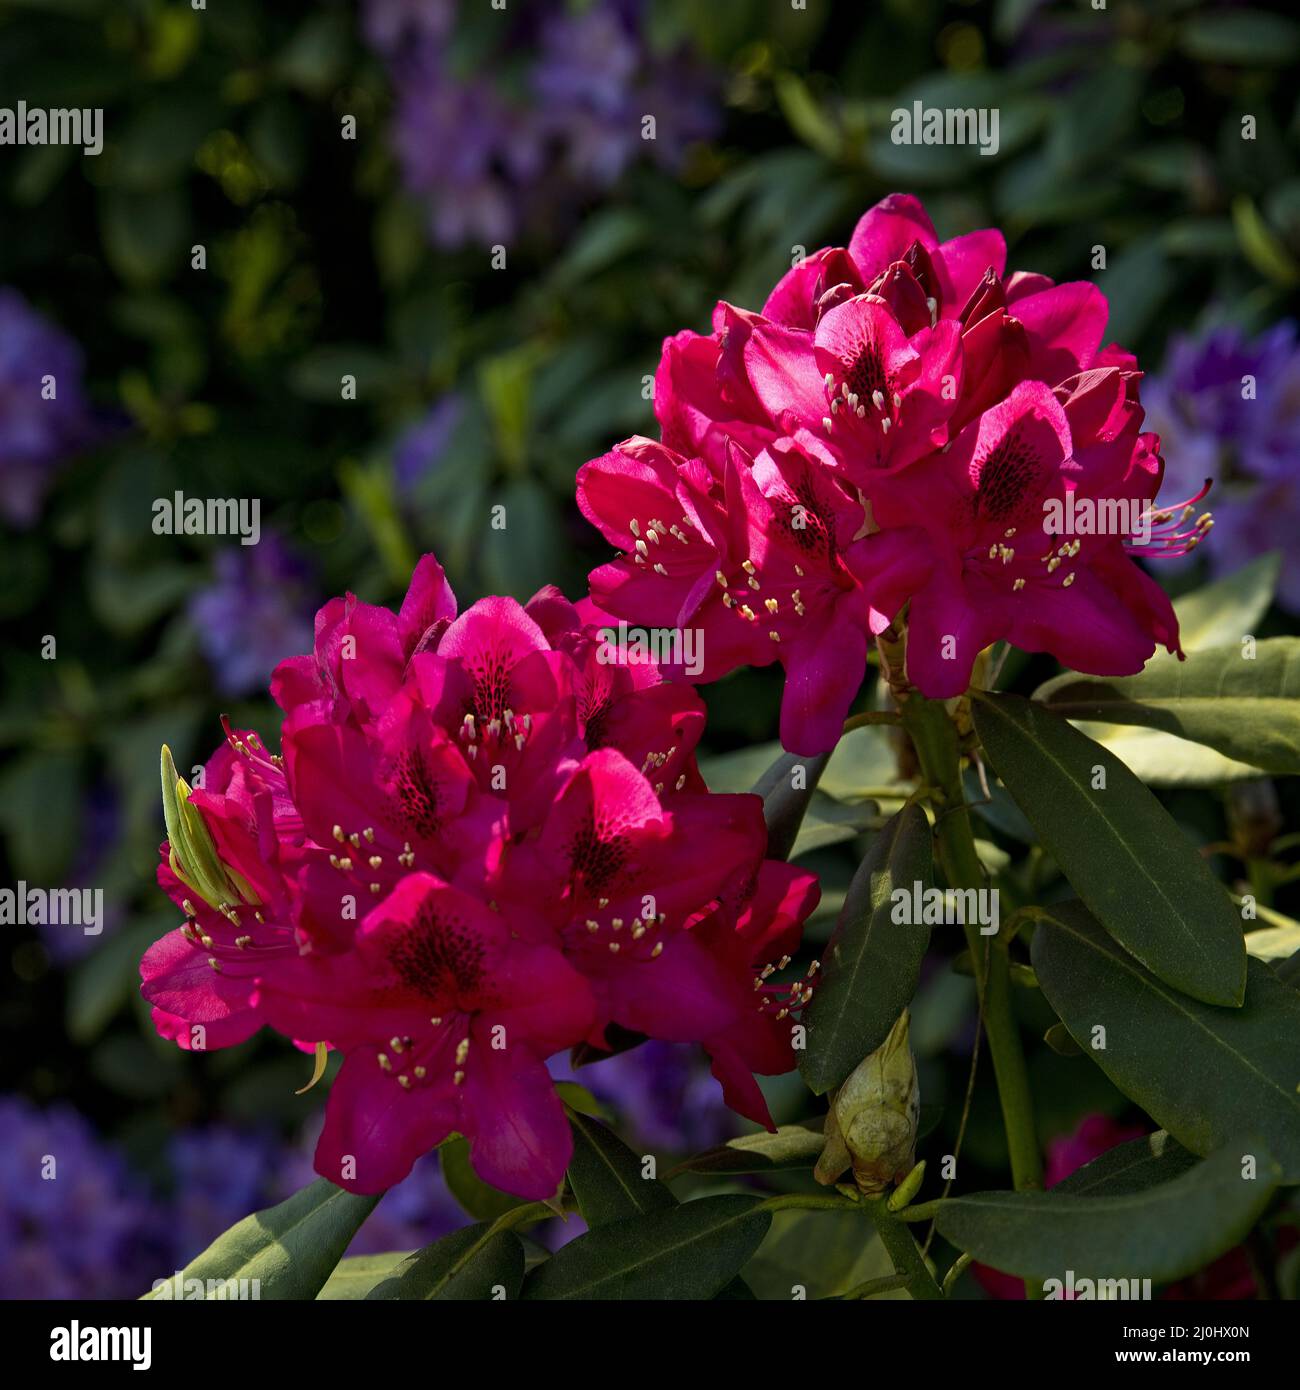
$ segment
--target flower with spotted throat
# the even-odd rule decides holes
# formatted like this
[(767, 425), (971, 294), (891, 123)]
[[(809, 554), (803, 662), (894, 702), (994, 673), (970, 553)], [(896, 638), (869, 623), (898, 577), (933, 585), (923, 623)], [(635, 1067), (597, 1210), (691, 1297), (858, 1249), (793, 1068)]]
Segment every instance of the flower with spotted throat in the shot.
[(469, 1138), (471, 1162), (485, 1182), (528, 1199), (554, 1195), (570, 1156), (571, 1134), (544, 1062), (558, 1050), (583, 1043), (602, 1050), (609, 1027), (707, 1047), (729, 1103), (763, 1124), (771, 1120), (752, 1074), (792, 1068), (792, 1016), (812, 992), (807, 981), (776, 987), (768, 947), (786, 962), (818, 897), (814, 876), (766, 860), (766, 831), (758, 797), (709, 794), (693, 758), (705, 712), (690, 686), (665, 683), (652, 662), (611, 663), (599, 634), (603, 613), (544, 589), (525, 607), (507, 598), (485, 598), (460, 615), (437, 562), (425, 556), (398, 615), (349, 598), (332, 600), (317, 618), (315, 652), (282, 664), (272, 686), (285, 712), (279, 755), (271, 755), (256, 734), (232, 730), (193, 791), (174, 782), (159, 881), (188, 916), (185, 926), (152, 946), (141, 967), (158, 1032), (191, 1049), (233, 1045), (267, 1024), (310, 1050), (323, 1043), (343, 1054), (315, 1161), (321, 1174), (354, 1191), (378, 1192), (402, 1179), (419, 1156), (455, 1132)]
[[(1188, 522), (1200, 497), (1156, 506), (1163, 470), (1157, 436), (1143, 432), (1137, 362), (1119, 347), (1101, 347), (1109, 310), (1102, 291), (1087, 282), (1058, 284), (1031, 272), (1008, 273), (1002, 233), (986, 228), (942, 243), (918, 200), (896, 193), (863, 214), (847, 247), (827, 248), (803, 259), (782, 278), (758, 313), (720, 302), (709, 336), (683, 331), (665, 341), (653, 399), (664, 443), (633, 438), (578, 472), (578, 506), (622, 555), (590, 573), (592, 599), (629, 623), (700, 628), (705, 640), (702, 680), (712, 681), (739, 667), (780, 661), (786, 672), (780, 737), (788, 750), (813, 756), (833, 748), (862, 680), (869, 642), (897, 618), (907, 616), (907, 677), (928, 698), (956, 697), (967, 688), (978, 652), (997, 639), (1051, 654), (1080, 671), (1117, 676), (1138, 671), (1159, 645), (1179, 653), (1177, 621), (1165, 593), (1130, 558), (1184, 553), (1204, 539), (1211, 518)], [(1044, 505), (1073, 500), (1119, 510), (1129, 525), (1105, 535), (1050, 535), (1044, 528)]]

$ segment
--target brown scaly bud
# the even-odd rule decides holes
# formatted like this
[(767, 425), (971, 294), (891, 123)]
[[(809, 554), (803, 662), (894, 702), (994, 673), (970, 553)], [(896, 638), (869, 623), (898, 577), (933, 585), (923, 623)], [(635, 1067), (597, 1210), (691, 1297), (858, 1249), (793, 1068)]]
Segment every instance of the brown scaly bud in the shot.
[(825, 1146), (813, 1173), (820, 1183), (830, 1185), (850, 1165), (858, 1188), (865, 1197), (877, 1198), (914, 1168), (919, 1111), (919, 1083), (909, 1040), (909, 1014), (904, 1010), (882, 1045), (859, 1064), (833, 1097), (824, 1132)]

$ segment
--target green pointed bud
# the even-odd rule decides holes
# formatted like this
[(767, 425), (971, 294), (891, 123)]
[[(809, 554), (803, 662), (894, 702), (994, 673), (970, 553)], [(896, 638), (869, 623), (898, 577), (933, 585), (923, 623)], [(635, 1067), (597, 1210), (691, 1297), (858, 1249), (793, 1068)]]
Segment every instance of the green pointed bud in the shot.
[(219, 908), (235, 899), (235, 890), (217, 853), (215, 842), (198, 809), (189, 803), (190, 788), (178, 775), (169, 748), (164, 744), (161, 756), (161, 777), (164, 813), (170, 849), (169, 862), (176, 876), (212, 907)]
[(926, 1165), (922, 1159), (907, 1175), (887, 1200), (888, 1211), (900, 1212), (912, 1202), (923, 1184)]
[(189, 879), (178, 862), (177, 855), (182, 842), (181, 820), (177, 790), (179, 779), (169, 747), (164, 744), (161, 751), (161, 783), (164, 814), (168, 841), (171, 847), (171, 867), (183, 881), (189, 883)]
[(859, 1190), (867, 1197), (878, 1197), (903, 1176), (914, 1180), (913, 1194), (922, 1179), (914, 1174), (915, 1146), (919, 1115), (919, 1084), (909, 1041), (909, 1015), (904, 1011), (881, 1046), (860, 1063), (835, 1094), (825, 1129), (826, 1145), (814, 1172), (822, 1183), (833, 1182), (846, 1164), (851, 1166)]

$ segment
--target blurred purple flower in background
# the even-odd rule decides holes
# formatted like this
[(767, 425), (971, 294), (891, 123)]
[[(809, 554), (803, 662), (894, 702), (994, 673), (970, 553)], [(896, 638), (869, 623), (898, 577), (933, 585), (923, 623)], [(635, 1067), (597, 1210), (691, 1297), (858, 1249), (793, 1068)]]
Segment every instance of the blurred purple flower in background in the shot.
[(1220, 326), (1193, 338), (1174, 338), (1161, 375), (1143, 382), (1142, 393), (1147, 412), (1145, 427), (1160, 434), (1168, 491), (1175, 496), (1192, 495), (1207, 478), (1216, 484), (1210, 500), (1216, 524), (1211, 543), (1202, 548), (1215, 575), (1228, 573), (1268, 550), (1282, 550), (1284, 559), (1277, 600), (1290, 610), (1300, 612), (1300, 550), (1293, 541), (1300, 528), (1300, 350), (1295, 323), (1286, 321), (1251, 339), (1237, 326)]
[(316, 605), (309, 581), (310, 567), (276, 533), (264, 531), (258, 544), (250, 546), (235, 544), (216, 553), (214, 582), (196, 593), (190, 601), (189, 616), (221, 693), (239, 696), (265, 687), (274, 668), (283, 658), (311, 650), (313, 638), (312, 620)]
[(180, 1270), (230, 1226), (252, 1212), (267, 1205), (271, 1176), (276, 1170), (282, 1147), (263, 1135), (246, 1133), (224, 1126), (182, 1131), (174, 1137), (168, 1151), (176, 1188), (168, 1216), (168, 1229), (173, 1241), (173, 1269)]
[[(392, 140), (408, 191), (427, 202), (430, 235), (439, 246), (505, 243), (523, 228), (549, 225), (583, 193), (609, 186), (644, 152), (665, 168), (677, 170), (691, 144), (711, 138), (720, 126), (717, 77), (686, 52), (654, 53), (645, 43), (645, 0), (608, 0), (579, 9), (558, 0), (483, 14), (463, 46), (452, 5), (443, 0), (366, 0), (362, 18), (363, 34), (388, 65), (395, 92)], [(655, 118), (655, 139), (645, 141), (641, 124), (647, 115)]]
[(437, 467), (461, 417), (462, 403), (459, 395), (451, 393), (440, 398), (421, 419), (406, 429), (397, 440), (394, 450), (394, 475), (398, 488), (405, 493), (409, 492), (427, 475)]
[[(132, 1175), (116, 1150), (101, 1141), (85, 1119), (65, 1104), (42, 1111), (22, 1097), (0, 1098), (0, 1132), (6, 1137), (0, 1160), (0, 1298), (134, 1298), (189, 1263), (225, 1231), (251, 1213), (275, 1205), (316, 1180), (311, 1157), (324, 1116), (306, 1126), (299, 1140), (288, 1144), (267, 1131), (215, 1124), (178, 1131), (165, 1150), (170, 1179), (156, 1192)], [(552, 1067), (587, 1087), (618, 1118), (624, 1134), (650, 1152), (674, 1155), (712, 1147), (736, 1133), (735, 1121), (697, 1048), (652, 1041), (571, 1074), (561, 1061)], [(408, 1178), (384, 1195), (347, 1250), (350, 1256), (415, 1250), (471, 1222), (444, 1182), (437, 1153), (419, 1159)], [(586, 1229), (578, 1218), (536, 1232), (547, 1245), (558, 1247)], [(52, 1158), (55, 1177), (45, 1178)]]
[(552, 1059), (549, 1069), (557, 1079), (573, 1081), (587, 1088), (598, 1101), (619, 1118), (624, 1133), (653, 1152), (683, 1154), (714, 1147), (737, 1133), (736, 1118), (724, 1104), (719, 1083), (711, 1076), (706, 1058), (696, 1046), (651, 1040), (629, 1050), (573, 1070), (562, 1056)]
[(0, 1097), (0, 1132), (5, 1136), (0, 1155), (0, 1298), (133, 1298), (148, 1290), (155, 1278), (164, 1277), (166, 1255), (159, 1215), (143, 1187), (131, 1177), (117, 1152), (100, 1142), (87, 1122), (68, 1106), (58, 1106), (42, 1111), (23, 1097)]
[(83, 389), (83, 355), (72, 339), (35, 311), (16, 290), (0, 288), (0, 517), (23, 528), (36, 522), (45, 496), (59, 468), (73, 454), (93, 443), (100, 432)]

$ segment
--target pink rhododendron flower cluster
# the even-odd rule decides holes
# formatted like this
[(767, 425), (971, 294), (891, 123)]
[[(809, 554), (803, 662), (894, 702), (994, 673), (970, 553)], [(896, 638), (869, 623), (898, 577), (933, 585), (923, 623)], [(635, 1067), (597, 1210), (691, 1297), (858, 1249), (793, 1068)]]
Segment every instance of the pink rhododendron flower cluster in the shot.
[(770, 967), (794, 950), (818, 893), (814, 876), (766, 857), (766, 829), (758, 796), (709, 794), (694, 763), (704, 707), (689, 685), (665, 683), (653, 664), (615, 662), (587, 620), (600, 616), (546, 589), (527, 604), (487, 597), (462, 613), (432, 556), (421, 561), (399, 613), (340, 597), (317, 614), (314, 652), (280, 665), (272, 689), (285, 714), (277, 756), (254, 733), (231, 731), (190, 794), (235, 894), (226, 903), (202, 900), (165, 843), (159, 880), (189, 919), (148, 951), (141, 970), (158, 1031), (184, 1047), (228, 1047), (268, 1024), (309, 1050), (322, 1041), (343, 1053), (315, 1160), (320, 1173), (355, 1191), (377, 1192), (401, 1180), (418, 1157), (455, 1131), (470, 1138), (473, 1167), (489, 1184), (531, 1199), (554, 1195), (571, 1154), (571, 1135), (545, 1059), (578, 1042), (605, 1048), (608, 1026), (706, 1046), (732, 1108), (771, 1124), (753, 1073), (782, 1073), (793, 1065), (788, 1015), (812, 994), (806, 981), (775, 985)]
[[(1131, 559), (1131, 550), (1181, 553), (1201, 540), (1208, 516), (1187, 527), (1189, 503), (1154, 509), (1163, 471), (1157, 435), (1143, 432), (1137, 360), (1116, 345), (1102, 347), (1109, 306), (1096, 286), (1005, 270), (1006, 246), (998, 230), (977, 231), (941, 244), (917, 199), (893, 194), (863, 215), (847, 248), (827, 248), (801, 261), (779, 282), (758, 314), (720, 302), (709, 335), (685, 331), (666, 340), (654, 387), (662, 443), (635, 437), (582, 467), (578, 504), (621, 556), (591, 573), (591, 594), (600, 607), (631, 623), (702, 631), (706, 681), (742, 666), (782, 662), (786, 677), (781, 739), (794, 752), (813, 755), (832, 747), (864, 674), (868, 641), (908, 606), (908, 677), (929, 698), (948, 698), (966, 690), (977, 653), (999, 638), (1094, 674), (1131, 674), (1160, 646), (1178, 651), (1177, 621), (1166, 595)], [(1082, 504), (1126, 523), (1050, 530), (1045, 518)]]

